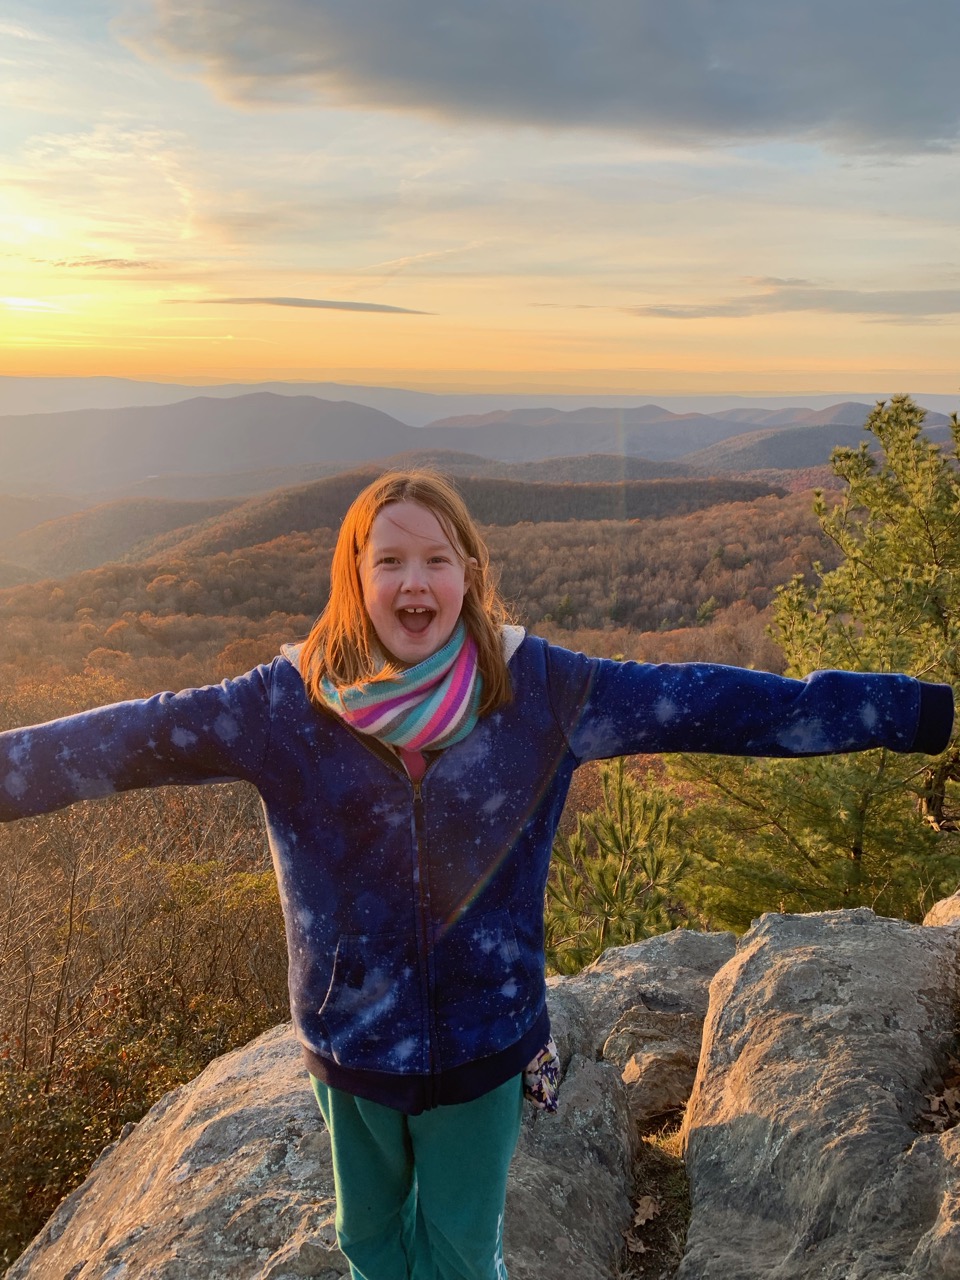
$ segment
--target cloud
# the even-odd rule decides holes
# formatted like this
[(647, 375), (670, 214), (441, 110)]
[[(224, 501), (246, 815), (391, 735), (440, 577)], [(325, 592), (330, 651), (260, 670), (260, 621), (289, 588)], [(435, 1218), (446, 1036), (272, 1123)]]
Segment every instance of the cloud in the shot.
[(50, 38), (35, 30), (0, 20), (0, 38), (7, 38), (46, 44), (52, 43)]
[[(80, 259), (47, 259), (46, 264), (57, 268), (70, 269), (118, 270), (120, 271), (159, 270), (160, 264), (154, 261), (136, 259), (114, 258), (84, 258)], [(38, 258), (39, 263), (45, 261)]]
[(804, 280), (780, 280), (771, 278), (754, 281), (763, 288), (761, 292), (711, 303), (652, 305), (624, 308), (628, 314), (659, 319), (692, 319), (735, 318), (787, 312), (818, 312), (888, 319), (902, 318), (914, 321), (939, 316), (960, 314), (960, 289), (874, 290), (838, 289), (825, 288)]
[(845, 150), (913, 151), (955, 143), (960, 135), (960, 107), (953, 89), (960, 36), (960, 7), (955, 0), (915, 0), (887, 5), (871, 0), (804, 0), (790, 4), (749, 0), (549, 0), (355, 0), (232, 0), (141, 0), (118, 29), (139, 52), (188, 68), (230, 101), (248, 104), (316, 101), (341, 106), (407, 110), (434, 116), (559, 127), (614, 128), (662, 142), (706, 143), (771, 137), (822, 140)]
[(170, 303), (186, 305), (202, 304), (211, 305), (264, 305), (285, 307), (327, 309), (350, 311), (422, 315), (430, 313), (385, 304), (350, 301), (317, 299), (290, 297), (218, 297), (197, 299), (166, 299)]

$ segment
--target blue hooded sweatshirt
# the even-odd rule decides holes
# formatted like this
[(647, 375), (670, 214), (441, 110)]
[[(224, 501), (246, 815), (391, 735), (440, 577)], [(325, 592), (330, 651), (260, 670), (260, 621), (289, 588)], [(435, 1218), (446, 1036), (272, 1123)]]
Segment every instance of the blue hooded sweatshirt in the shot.
[(954, 706), (950, 686), (923, 684), (908, 676), (825, 671), (803, 681), (711, 664), (657, 665), (590, 659), (515, 630), (509, 645), (513, 701), (481, 719), (466, 739), (431, 758), (422, 782), (414, 784), (391, 751), (309, 702), (293, 651), (223, 684), (121, 703), (0, 735), (0, 821), (46, 812), (76, 801), (141, 787), (243, 780), (259, 789), (284, 913), (292, 1015), (309, 1070), (328, 1084), (413, 1114), (435, 1105), (473, 1099), (518, 1074), (547, 1039), (543, 937), (544, 890), (552, 844), (573, 770), (583, 761), (639, 752), (705, 752), (762, 756), (802, 756), (878, 747), (935, 753), (947, 746)]

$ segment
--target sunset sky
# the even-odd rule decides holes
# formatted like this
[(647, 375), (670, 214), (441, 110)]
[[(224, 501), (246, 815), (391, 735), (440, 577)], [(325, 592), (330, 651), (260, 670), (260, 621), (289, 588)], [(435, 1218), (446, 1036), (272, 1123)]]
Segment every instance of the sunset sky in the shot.
[(960, 99), (955, 88), (960, 9), (954, 0), (419, 0), (0, 0), (0, 374), (105, 375), (179, 380), (329, 379), (446, 389), (566, 390), (679, 394), (960, 390)]

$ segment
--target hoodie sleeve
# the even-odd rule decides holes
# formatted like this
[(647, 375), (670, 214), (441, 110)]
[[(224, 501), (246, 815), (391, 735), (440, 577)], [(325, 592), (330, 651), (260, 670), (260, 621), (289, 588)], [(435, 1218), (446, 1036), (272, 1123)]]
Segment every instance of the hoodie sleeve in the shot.
[(142, 787), (235, 780), (256, 781), (269, 743), (271, 666), (262, 666), (236, 679), (221, 684), (114, 704), (49, 722), (0, 734), (0, 820), (5, 821), (54, 810), (77, 801)]
[(740, 668), (711, 664), (648, 664), (592, 659), (550, 646), (547, 666), (554, 710), (575, 756), (582, 761), (633, 753), (690, 752), (781, 757), (820, 755), (883, 747), (902, 752), (940, 753), (949, 742), (953, 720), (953, 694), (950, 685), (926, 684), (906, 675), (821, 671), (800, 680)]

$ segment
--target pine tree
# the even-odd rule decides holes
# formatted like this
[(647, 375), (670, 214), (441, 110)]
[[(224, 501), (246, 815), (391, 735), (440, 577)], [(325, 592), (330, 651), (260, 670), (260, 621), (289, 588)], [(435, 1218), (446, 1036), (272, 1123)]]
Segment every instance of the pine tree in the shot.
[[(882, 751), (795, 761), (729, 760), (718, 757), (684, 758), (681, 775), (702, 785), (706, 798), (686, 814), (684, 826), (699, 861), (698, 909), (708, 922), (742, 928), (762, 910), (805, 911), (866, 905), (886, 914), (918, 919), (937, 897), (953, 891), (960, 880), (960, 800), (955, 785), (960, 777), (960, 750), (956, 741), (937, 760)], [(924, 411), (904, 395), (877, 406), (865, 425), (874, 440), (834, 451), (831, 465), (846, 487), (834, 506), (820, 493), (815, 508), (822, 528), (842, 552), (843, 560), (811, 587), (798, 576), (777, 593), (773, 633), (786, 654), (789, 675), (802, 676), (817, 668), (907, 672), (960, 689), (960, 419), (953, 415), (950, 446), (941, 448), (922, 433)]]
[(661, 789), (644, 787), (627, 772), (622, 758), (601, 770), (602, 803), (593, 812), (579, 815), (574, 833), (556, 838), (546, 898), (546, 956), (551, 970), (566, 974), (576, 973), (609, 947), (627, 944), (675, 927), (685, 919), (676, 892), (687, 863), (671, 837), (677, 802)]

